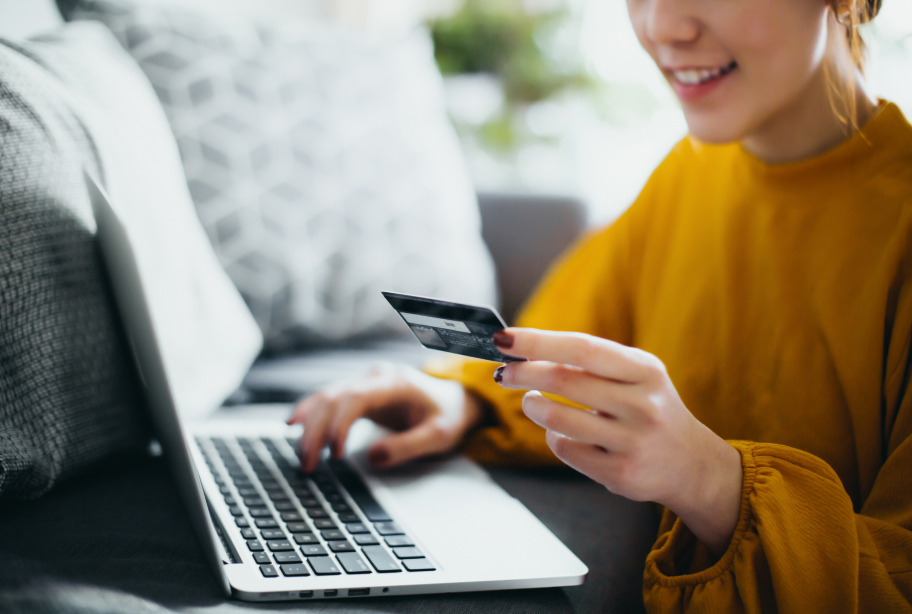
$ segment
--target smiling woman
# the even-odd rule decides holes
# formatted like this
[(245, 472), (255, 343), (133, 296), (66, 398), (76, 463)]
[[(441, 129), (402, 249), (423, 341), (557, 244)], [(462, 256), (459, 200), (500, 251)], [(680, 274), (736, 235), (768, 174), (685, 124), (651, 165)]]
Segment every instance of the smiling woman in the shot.
[(850, 132), (869, 117), (876, 106), (857, 72), (861, 70), (861, 42), (855, 26), (870, 19), (866, 0), (834, 9), (819, 0), (752, 2), (724, 2), (709, 0), (687, 3), (659, 0), (628, 0), (628, 9), (639, 41), (665, 75), (680, 100), (691, 134), (707, 144), (741, 141), (747, 150), (767, 162), (786, 162), (821, 153), (847, 137)]
[(520, 464), (566, 463), (620, 495), (665, 505), (659, 536), (646, 562), (643, 599), (649, 611), (911, 612), (912, 593), (912, 314), (912, 128), (896, 105), (869, 97), (858, 62), (855, 26), (877, 7), (855, 0), (627, 0), (634, 31), (679, 98), (690, 132), (659, 165), (633, 206), (611, 226), (593, 232), (555, 266), (523, 311), (517, 326), (495, 336), (501, 352), (530, 360), (503, 366), (450, 357), (425, 368), (446, 382), (402, 369), (334, 388), (302, 403), (293, 419), (304, 424), (309, 455), (330, 441), (337, 452), (351, 422), (363, 415), (389, 424), (398, 415), (404, 430), (374, 445), (370, 456), (386, 467), (458, 445), (481, 461)]

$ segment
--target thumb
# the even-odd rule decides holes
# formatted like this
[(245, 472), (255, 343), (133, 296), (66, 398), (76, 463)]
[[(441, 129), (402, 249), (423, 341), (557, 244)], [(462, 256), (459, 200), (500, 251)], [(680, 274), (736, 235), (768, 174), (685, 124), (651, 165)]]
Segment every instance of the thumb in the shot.
[(450, 434), (434, 420), (427, 420), (408, 430), (390, 435), (371, 446), (368, 451), (368, 458), (372, 465), (379, 468), (392, 467), (420, 457), (446, 451), (453, 447)]

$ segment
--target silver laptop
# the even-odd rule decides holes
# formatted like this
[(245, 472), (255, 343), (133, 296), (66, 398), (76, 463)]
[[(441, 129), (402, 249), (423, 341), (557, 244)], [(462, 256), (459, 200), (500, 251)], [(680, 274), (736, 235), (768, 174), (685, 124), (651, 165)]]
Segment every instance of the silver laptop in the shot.
[[(281, 419), (215, 419), (183, 424), (177, 412), (128, 232), (116, 209), (96, 183), (86, 175), (98, 229), (98, 237), (158, 436), (203, 547), (227, 594), (248, 601), (303, 600), (582, 585), (589, 569), (520, 503), (498, 487), (482, 469), (463, 457), (416, 463), (396, 471), (374, 473), (365, 459), (367, 446), (383, 433), (365, 420), (350, 435), (346, 460), (324, 460), (313, 474), (302, 474), (295, 450), (301, 431), (285, 425)], [(286, 416), (289, 406), (278, 408)], [(270, 415), (268, 407), (256, 411)]]

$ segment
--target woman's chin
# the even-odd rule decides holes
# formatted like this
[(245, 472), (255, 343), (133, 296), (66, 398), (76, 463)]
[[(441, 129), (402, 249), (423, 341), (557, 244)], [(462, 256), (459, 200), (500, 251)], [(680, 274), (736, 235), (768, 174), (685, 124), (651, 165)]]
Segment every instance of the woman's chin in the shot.
[(704, 113), (695, 114), (685, 111), (685, 117), (690, 135), (703, 143), (713, 145), (721, 145), (742, 140), (745, 136), (746, 130), (743, 121), (734, 120), (715, 113), (710, 114)]

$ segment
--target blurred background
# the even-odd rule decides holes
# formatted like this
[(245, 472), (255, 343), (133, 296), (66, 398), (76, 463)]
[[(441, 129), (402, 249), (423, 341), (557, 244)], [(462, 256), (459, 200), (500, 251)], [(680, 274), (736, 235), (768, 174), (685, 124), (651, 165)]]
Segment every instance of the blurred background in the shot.
[[(367, 30), (401, 29), (425, 24), (433, 34), (438, 65), (443, 73), (449, 114), (458, 132), (475, 186), (480, 191), (524, 192), (580, 196), (590, 208), (590, 224), (612, 221), (632, 202), (655, 166), (687, 129), (673, 93), (646, 53), (638, 45), (621, 0), (184, 0), (181, 4), (275, 21), (277, 16), (290, 28), (297, 21), (325, 20)], [(878, 18), (863, 31), (870, 50), (868, 75), (874, 94), (894, 101), (912, 118), (912, 1), (886, 0)], [(169, 0), (144, 0), (160, 4)]]

